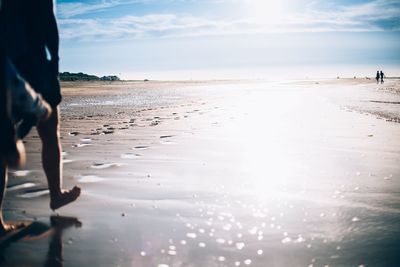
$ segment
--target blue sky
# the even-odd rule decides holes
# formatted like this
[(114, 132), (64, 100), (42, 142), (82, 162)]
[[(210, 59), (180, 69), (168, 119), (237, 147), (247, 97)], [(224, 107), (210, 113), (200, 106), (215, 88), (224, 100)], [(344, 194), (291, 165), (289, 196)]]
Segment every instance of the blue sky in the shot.
[(295, 68), (300, 69), (344, 69), (350, 66), (362, 66), (364, 73), (376, 68), (389, 69), (397, 75), (400, 70), (400, 0), (283, 0), (279, 1), (259, 0), (94, 0), (85, 1), (66, 0), (58, 1), (56, 11), (61, 37), (61, 71), (81, 71), (100, 75), (107, 74), (116, 74), (129, 79), (156, 78), (166, 78), (174, 72), (173, 78), (196, 78), (196, 73), (213, 73), (216, 79), (219, 73), (241, 73), (277, 69), (288, 72)]

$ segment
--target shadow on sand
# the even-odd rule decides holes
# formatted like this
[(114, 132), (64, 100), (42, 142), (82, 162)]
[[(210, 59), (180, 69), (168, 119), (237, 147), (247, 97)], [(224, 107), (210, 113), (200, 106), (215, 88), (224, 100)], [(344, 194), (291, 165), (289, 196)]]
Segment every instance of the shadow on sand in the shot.
[(68, 228), (73, 227), (79, 228), (83, 225), (77, 218), (73, 217), (55, 216), (50, 216), (50, 225), (42, 222), (33, 222), (22, 228), (22, 229), (15, 232), (4, 237), (0, 241), (0, 264), (5, 263), (6, 261), (6, 254), (7, 248), (16, 242), (26, 240), (32, 240), (39, 239), (44, 237), (51, 236), (49, 240), (49, 244), (48, 251), (46, 259), (44, 266), (49, 267), (59, 267), (63, 266), (62, 247), (62, 239), (63, 231)]

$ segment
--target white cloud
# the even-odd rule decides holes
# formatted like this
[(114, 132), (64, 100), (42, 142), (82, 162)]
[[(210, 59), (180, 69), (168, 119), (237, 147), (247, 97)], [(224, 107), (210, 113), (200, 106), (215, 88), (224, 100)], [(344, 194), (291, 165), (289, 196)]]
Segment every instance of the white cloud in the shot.
[(172, 14), (154, 14), (143, 16), (127, 16), (117, 19), (108, 20), (102, 19), (63, 19), (59, 20), (59, 24), (62, 37), (66, 39), (79, 39), (84, 40), (99, 39), (119, 39), (140, 38), (161, 37), (184, 36), (210, 34), (214, 34), (218, 32), (228, 32), (230, 28), (235, 31), (239, 29), (238, 21), (232, 21), (228, 22), (208, 20), (208, 19), (190, 16), (179, 16)]
[[(73, 2), (61, 3), (57, 4), (57, 14), (59, 18), (70, 18), (95, 12), (106, 11), (111, 8), (118, 6), (124, 5), (144, 3), (157, 2), (157, 0), (102, 0), (95, 2), (91, 1), (91, 2), (87, 1), (83, 2)], [(177, 2), (193, 1), (197, 1), (195, 0), (167, 0), (170, 2), (179, 1)]]
[[(65, 18), (59, 20), (61, 34), (63, 39), (96, 40), (129, 39), (200, 36), (209, 35), (226, 35), (279, 32), (317, 32), (340, 31), (381, 31), (386, 29), (381, 21), (398, 21), (390, 30), (399, 30), (398, 14), (400, 14), (400, 8), (389, 1), (378, 0), (372, 2), (356, 5), (338, 7), (334, 10), (320, 10), (310, 6), (302, 13), (283, 14), (281, 19), (274, 21), (269, 20), (263, 21), (249, 17), (239, 18), (235, 20), (222, 19), (215, 19), (187, 14), (183, 15), (173, 14), (151, 14), (140, 16), (126, 16), (114, 19), (80, 19), (70, 18), (78, 13), (64, 7), (63, 14)], [(111, 7), (123, 3), (115, 0), (95, 5), (80, 6), (80, 12), (92, 10), (99, 10)], [(236, 1), (234, 0), (212, 0), (216, 1)]]
[(106, 9), (120, 4), (121, 3), (117, 0), (113, 0), (109, 1), (103, 1), (99, 3), (93, 4), (84, 3), (80, 2), (68, 3), (62, 3), (58, 5), (57, 6), (57, 11), (58, 15), (62, 18), (68, 18), (87, 13)]

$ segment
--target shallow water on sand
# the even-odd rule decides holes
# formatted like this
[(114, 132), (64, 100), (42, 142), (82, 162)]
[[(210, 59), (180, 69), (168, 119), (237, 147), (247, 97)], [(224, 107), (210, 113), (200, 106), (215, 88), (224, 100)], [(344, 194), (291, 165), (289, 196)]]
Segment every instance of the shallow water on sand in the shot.
[[(78, 202), (61, 210), (62, 214), (72, 215), (82, 220), (82, 228), (65, 230), (60, 242), (65, 266), (148, 266), (168, 267), (179, 266), (396, 266), (400, 259), (400, 229), (399, 165), (400, 161), (399, 124), (378, 120), (372, 116), (347, 111), (330, 101), (330, 93), (311, 86), (268, 83), (264, 84), (231, 85), (190, 88), (185, 100), (191, 104), (180, 106), (181, 102), (165, 108), (142, 112), (131, 127), (129, 109), (124, 109), (127, 117), (111, 122), (98, 119), (99, 124), (114, 128), (120, 122), (130, 125), (126, 129), (117, 131), (109, 135), (95, 135), (90, 146), (76, 148), (69, 146), (68, 158), (75, 160), (64, 169), (68, 184), (77, 183), (83, 187), (82, 197)], [(17, 266), (27, 262), (34, 266), (41, 266), (55, 246), (51, 236), (32, 242), (19, 242), (7, 248), (5, 266)], [(12, 196), (22, 193), (16, 190), (9, 193), (12, 204), (6, 211), (10, 217), (23, 218), (35, 215), (40, 221), (48, 219), (47, 200), (40, 196), (33, 196), (29, 215), (18, 211), (28, 203)], [(72, 126), (86, 133), (85, 120), (65, 122), (67, 128)], [(76, 144), (83, 136), (66, 136), (65, 143)], [(113, 111), (103, 110), (107, 118)]]

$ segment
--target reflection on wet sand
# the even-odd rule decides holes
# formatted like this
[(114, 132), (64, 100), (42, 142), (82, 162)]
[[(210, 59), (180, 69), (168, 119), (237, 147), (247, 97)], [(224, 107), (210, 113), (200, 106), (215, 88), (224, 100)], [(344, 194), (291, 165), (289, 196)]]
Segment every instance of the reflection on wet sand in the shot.
[(30, 223), (24, 222), (19, 222), (15, 224), (19, 224), (18, 225), (23, 228), (20, 230), (16, 230), (15, 232), (11, 233), (8, 234), (1, 239), (0, 244), (0, 256), (3, 261), (5, 257), (5, 252), (8, 247), (12, 244), (21, 240), (26, 239), (33, 239), (41, 237), (48, 233), (50, 229), (50, 227), (43, 223), (39, 222), (33, 222), (29, 224)]
[(46, 261), (45, 266), (48, 267), (59, 267), (63, 266), (62, 245), (62, 239), (63, 231), (68, 228), (73, 227), (79, 228), (83, 224), (76, 218), (72, 217), (54, 216), (50, 216), (50, 220), (53, 231), (52, 236), (49, 243), (49, 247)]
[[(142, 99), (141, 91), (134, 89), (143, 85), (126, 84), (123, 91), (109, 84), (86, 89), (87, 84), (74, 84), (65, 99), (62, 134), (66, 157), (72, 161), (64, 171), (66, 187), (77, 183), (83, 187), (82, 199), (62, 209), (63, 214), (73, 214), (85, 222), (85, 228), (78, 231), (66, 228), (80, 225), (67, 220), (56, 230), (57, 221), (51, 224), (51, 231), (46, 238), (32, 242), (19, 242), (7, 248), (7, 266), (70, 266), (111, 266), (166, 267), (201, 266), (214, 267), (237, 266), (263, 267), (268, 266), (397, 266), (399, 261), (400, 211), (399, 182), (400, 128), (398, 124), (354, 111), (378, 108), (400, 117), (390, 106), (368, 100), (400, 102), (400, 96), (378, 91), (376, 86), (353, 80), (349, 81), (304, 82), (231, 84), (217, 87), (213, 84), (171, 91), (171, 85), (152, 84), (154, 90), (145, 91), (160, 97), (173, 93), (182, 95), (182, 101), (162, 108), (150, 101), (146, 109), (135, 105), (135, 99)], [(32, 159), (27, 173), (10, 173), (10, 185), (5, 204), (5, 219), (48, 218), (48, 195), (44, 190), (46, 181), (40, 172), (40, 160), (35, 153), (41, 149), (38, 137), (28, 136), (29, 154)], [(84, 106), (92, 94), (100, 103), (112, 100), (122, 100), (112, 105)], [(75, 144), (87, 144), (89, 135), (91, 146), (71, 147)], [(83, 101), (81, 106), (70, 106), (71, 101)], [(100, 95), (99, 88), (107, 89), (107, 95)], [(102, 134), (108, 128), (113, 128), (114, 133)], [(80, 130), (76, 137), (67, 133)]]
[(23, 222), (25, 226), (20, 230), (9, 234), (0, 240), (0, 264), (7, 264), (7, 249), (15, 243), (19, 241), (33, 241), (50, 236), (47, 256), (44, 267), (59, 267), (63, 266), (62, 246), (62, 236), (65, 229), (72, 227), (78, 228), (82, 226), (82, 223), (77, 218), (61, 216), (50, 216), (50, 226), (42, 222), (38, 222), (36, 221), (31, 223)]

